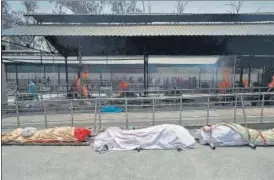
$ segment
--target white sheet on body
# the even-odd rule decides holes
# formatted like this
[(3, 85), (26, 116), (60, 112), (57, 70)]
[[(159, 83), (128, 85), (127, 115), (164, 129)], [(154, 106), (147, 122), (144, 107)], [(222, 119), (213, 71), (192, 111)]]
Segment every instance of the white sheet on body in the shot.
[(142, 149), (153, 150), (177, 149), (179, 148), (183, 150), (196, 148), (197, 146), (194, 137), (190, 135), (189, 131), (183, 127), (178, 125), (164, 124), (162, 125), (154, 126), (146, 128), (134, 130), (123, 130), (117, 127), (113, 127), (109, 128), (102, 133), (95, 137), (95, 140), (93, 144), (94, 150), (100, 152), (106, 145), (109, 151), (117, 151), (134, 150), (139, 148)]

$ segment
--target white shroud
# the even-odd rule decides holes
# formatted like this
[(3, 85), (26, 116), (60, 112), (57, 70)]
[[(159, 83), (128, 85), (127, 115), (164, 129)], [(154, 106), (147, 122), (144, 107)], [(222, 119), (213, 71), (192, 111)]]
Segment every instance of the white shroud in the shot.
[(189, 149), (196, 148), (196, 142), (193, 136), (191, 136), (188, 130), (181, 126), (168, 124), (164, 124), (162, 125), (154, 126), (146, 128), (134, 130), (123, 130), (119, 128), (115, 127), (109, 128), (102, 133), (95, 137), (94, 145), (94, 150), (99, 152), (107, 146), (108, 150), (111, 151), (134, 150), (137, 149), (150, 149), (148, 150), (155, 149), (159, 150), (170, 149)]
[(212, 143), (216, 146), (238, 146), (247, 145), (251, 143), (258, 146), (273, 146), (274, 144), (274, 129), (267, 130), (261, 131), (253, 129), (246, 128), (238, 124), (232, 123), (219, 123), (221, 124), (217, 124), (210, 127), (209, 126), (205, 126), (200, 129), (197, 134), (199, 140), (201, 144), (207, 144)]

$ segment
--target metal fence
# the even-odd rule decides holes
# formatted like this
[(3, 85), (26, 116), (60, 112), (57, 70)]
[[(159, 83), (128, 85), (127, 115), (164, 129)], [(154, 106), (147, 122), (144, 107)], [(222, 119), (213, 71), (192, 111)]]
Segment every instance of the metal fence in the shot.
[[(144, 127), (166, 123), (170, 123), (179, 124), (185, 126), (196, 126), (208, 124), (213, 124), (221, 122), (252, 123), (274, 122), (274, 100), (270, 97), (274, 97), (274, 93), (235, 93), (231, 94), (215, 94), (193, 95), (177, 97), (159, 97), (161, 96), (132, 98), (127, 97), (123, 98), (106, 98), (84, 99), (75, 99), (67, 100), (67, 99), (28, 101), (16, 101), (12, 103), (2, 103), (2, 128), (29, 127), (29, 126), (46, 128), (60, 126), (86, 126), (93, 127), (95, 131), (103, 129), (110, 126), (119, 126), (127, 129), (139, 127)], [(123, 112), (117, 113), (101, 113), (102, 107), (110, 105), (123, 109)], [(251, 103), (256, 103), (256, 106), (251, 106)]]

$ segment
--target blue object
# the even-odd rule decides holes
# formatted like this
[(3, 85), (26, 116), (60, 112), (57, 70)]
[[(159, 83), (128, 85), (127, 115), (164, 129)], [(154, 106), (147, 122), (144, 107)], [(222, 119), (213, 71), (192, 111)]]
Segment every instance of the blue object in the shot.
[(32, 81), (29, 82), (28, 93), (34, 97), (34, 99), (38, 100), (39, 98), (36, 85), (34, 85), (36, 84)]
[(101, 108), (101, 112), (114, 112), (119, 113), (120, 112), (124, 112), (124, 110), (125, 109), (114, 106), (105, 106)]

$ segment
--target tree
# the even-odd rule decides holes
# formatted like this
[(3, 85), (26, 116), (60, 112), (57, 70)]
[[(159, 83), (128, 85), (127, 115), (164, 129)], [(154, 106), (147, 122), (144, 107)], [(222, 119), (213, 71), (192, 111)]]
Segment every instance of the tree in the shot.
[(101, 14), (103, 11), (104, 6), (106, 5), (105, 1), (70, 1), (56, 1), (57, 6), (61, 6), (60, 8), (66, 7), (66, 8), (70, 10), (75, 14), (81, 14), (85, 15), (92, 14)]
[(63, 6), (57, 3), (55, 4), (55, 8), (52, 10), (53, 14), (60, 14), (58, 15), (66, 14), (66, 13), (63, 8), (65, 8)]
[[(38, 3), (37, 1), (29, 0), (30, 1), (25, 1), (21, 2), (22, 7), (23, 6), (24, 10), (18, 11), (12, 11), (10, 8), (9, 4), (5, 1), (1, 1), (2, 5), (2, 29), (6, 29), (12, 27), (27, 24), (36, 22), (30, 17), (25, 17), (22, 15), (26, 14), (30, 14), (35, 13), (37, 8), (39, 8)], [(46, 50), (48, 49), (46, 45), (45, 39), (42, 37), (36, 37), (17, 36), (13, 37), (8, 37), (8, 39), (5, 39), (10, 42), (9, 47), (11, 49), (25, 49), (24, 46), (29, 45), (29, 46), (34, 48)], [(14, 45), (19, 44), (23, 46)]]
[[(115, 0), (117, 1), (112, 1), (109, 3), (111, 7), (111, 11), (116, 14), (120, 14), (133, 13), (137, 13), (144, 12), (139, 8), (137, 6), (137, 1), (131, 1), (119, 0)], [(144, 7), (143, 5), (143, 9), (144, 11)]]
[(23, 21), (19, 18), (18, 13), (19, 12), (15, 12), (11, 10), (9, 4), (5, 1), (1, 1), (2, 8), (2, 12), (1, 13), (2, 17), (1, 20), (2, 18), (1, 27), (3, 29), (5, 29), (16, 26), (17, 25), (22, 25), (23, 23)]
[(231, 8), (232, 9), (227, 12), (234, 13), (238, 14), (240, 11), (243, 5), (243, 1), (241, 0), (239, 1), (230, 1), (230, 3), (229, 4), (225, 4), (231, 7)]
[(152, 6), (148, 0), (148, 13), (152, 13)]
[(189, 1), (183, 1), (179, 0), (178, 2), (177, 0), (176, 8), (176, 12), (180, 14), (184, 13), (186, 7)]

